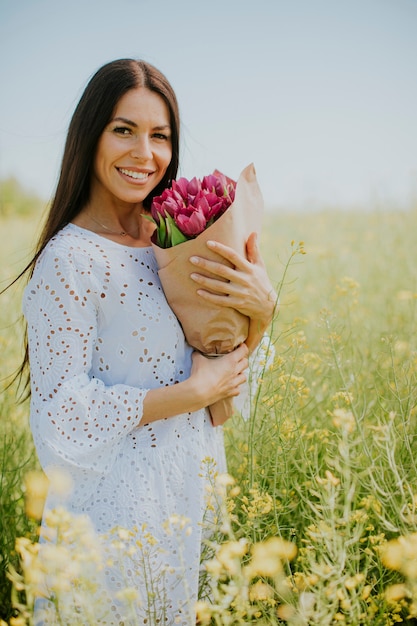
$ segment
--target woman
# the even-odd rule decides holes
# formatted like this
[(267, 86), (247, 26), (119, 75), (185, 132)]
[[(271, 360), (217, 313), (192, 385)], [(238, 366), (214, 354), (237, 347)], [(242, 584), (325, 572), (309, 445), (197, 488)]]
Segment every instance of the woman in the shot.
[[(145, 62), (123, 59), (104, 65), (90, 80), (70, 123), (56, 194), (31, 268), (33, 272), (24, 297), (24, 312), (27, 320), (31, 379), (31, 425), (40, 462), (48, 475), (57, 467), (71, 475), (73, 490), (65, 504), (72, 513), (87, 513), (98, 533), (105, 534), (118, 525), (127, 529), (143, 528), (157, 540), (158, 550), (151, 565), (156, 576), (164, 572), (163, 588), (151, 595), (143, 577), (143, 566), (132, 556), (128, 564), (114, 561), (106, 567), (106, 583), (111, 599), (110, 615), (100, 618), (100, 624), (118, 624), (123, 622), (123, 608), (116, 598), (116, 592), (129, 584), (140, 592), (136, 623), (190, 624), (190, 610), (197, 596), (205, 484), (202, 462), (207, 457), (216, 461), (221, 472), (225, 467), (221, 428), (213, 428), (208, 407), (220, 399), (238, 396), (248, 364), (248, 351), (257, 347), (274, 311), (274, 294), (253, 236), (248, 239), (246, 260), (218, 243), (216, 250), (235, 266), (232, 270), (201, 258), (194, 261), (201, 297), (224, 306), (232, 306), (251, 318), (247, 343), (219, 360), (207, 359), (187, 346), (180, 326), (164, 298), (150, 241), (154, 226), (145, 217), (153, 196), (159, 194), (177, 174), (179, 145), (179, 112), (174, 92), (163, 74)], [(172, 514), (189, 518), (192, 532), (184, 537), (185, 565), (181, 561), (175, 538), (164, 532), (163, 525)], [(60, 497), (50, 492), (45, 509), (55, 507)], [(210, 280), (197, 273), (200, 266), (214, 275)]]

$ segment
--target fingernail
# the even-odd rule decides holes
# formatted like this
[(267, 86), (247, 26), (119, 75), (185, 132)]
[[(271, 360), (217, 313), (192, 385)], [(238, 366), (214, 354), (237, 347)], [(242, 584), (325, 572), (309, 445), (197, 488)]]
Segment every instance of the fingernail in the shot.
[(199, 262), (199, 258), (194, 256), (191, 256), (193, 257), (189, 257), (191, 258), (189, 259), (192, 264), (198, 264)]

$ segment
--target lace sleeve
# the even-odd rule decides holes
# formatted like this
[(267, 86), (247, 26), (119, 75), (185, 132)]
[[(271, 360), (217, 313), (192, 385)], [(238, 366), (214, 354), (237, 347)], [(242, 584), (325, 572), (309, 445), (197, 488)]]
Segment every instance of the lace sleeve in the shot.
[(94, 345), (97, 335), (97, 303), (100, 295), (94, 285), (94, 278), (88, 260), (78, 258), (76, 263), (71, 254), (60, 254), (55, 250), (47, 249), (38, 261), (34, 274), (24, 293), (23, 310), (28, 323), (28, 332), (31, 379), (31, 426), (40, 462), (47, 473), (50, 467), (57, 466), (69, 472), (80, 493), (91, 493), (95, 481), (101, 474), (109, 472), (127, 434), (138, 426), (142, 415), (144, 398), (147, 390), (121, 384), (108, 386), (90, 375)]

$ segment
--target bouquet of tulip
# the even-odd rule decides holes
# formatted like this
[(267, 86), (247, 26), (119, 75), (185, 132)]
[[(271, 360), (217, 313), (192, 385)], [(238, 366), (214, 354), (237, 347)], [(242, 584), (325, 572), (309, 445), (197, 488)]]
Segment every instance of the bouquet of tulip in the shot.
[(201, 181), (195, 177), (189, 181), (185, 178), (181, 178), (172, 182), (172, 186), (164, 191), (161, 196), (154, 198), (151, 208), (152, 218), (156, 225), (156, 245), (162, 248), (168, 248), (179, 244), (196, 237), (214, 223), (226, 210), (233, 202), (235, 195), (236, 183), (216, 170), (212, 175), (205, 176)]
[[(154, 198), (151, 209), (151, 219), (156, 223), (156, 229), (152, 237), (152, 244), (159, 269), (158, 273), (168, 302), (181, 324), (188, 344), (207, 356), (219, 356), (228, 353), (247, 339), (250, 320), (235, 309), (209, 304), (196, 294), (198, 287), (189, 275), (195, 270), (188, 259), (192, 256), (199, 256), (225, 264), (226, 260), (206, 246), (207, 240), (214, 240), (229, 246), (246, 257), (246, 242), (252, 232), (260, 232), (263, 207), (263, 202), (253, 165), (249, 165), (242, 172), (236, 183), (217, 171), (201, 180), (194, 178), (189, 181), (183, 178), (176, 181), (159, 196)], [(214, 406), (210, 408), (214, 424), (221, 423), (221, 410)], [(223, 404), (223, 413), (232, 411), (232, 402)]]

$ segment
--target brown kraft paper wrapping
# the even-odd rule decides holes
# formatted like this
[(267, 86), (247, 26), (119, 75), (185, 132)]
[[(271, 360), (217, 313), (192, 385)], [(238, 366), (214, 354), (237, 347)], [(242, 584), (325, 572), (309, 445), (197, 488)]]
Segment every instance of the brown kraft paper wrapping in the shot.
[[(196, 292), (199, 287), (189, 276), (194, 272), (204, 273), (189, 262), (190, 256), (198, 256), (224, 263), (224, 259), (206, 246), (208, 240), (218, 241), (232, 248), (240, 254), (246, 257), (246, 242), (252, 232), (260, 233), (263, 210), (263, 198), (257, 181), (254, 165), (250, 164), (241, 173), (237, 182), (234, 202), (217, 221), (195, 238), (172, 247), (164, 249), (152, 243), (159, 270), (158, 274), (168, 302), (182, 326), (187, 342), (195, 349), (208, 356), (220, 355), (228, 353), (245, 341), (248, 335), (249, 319), (234, 309), (211, 304), (203, 300)], [(223, 423), (233, 412), (233, 402), (231, 398), (211, 406), (210, 410), (214, 426)]]

